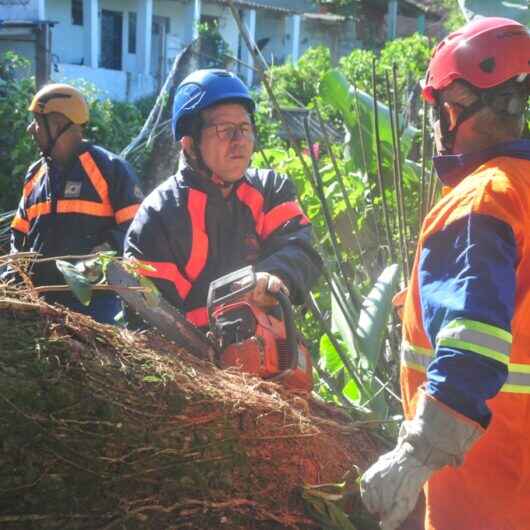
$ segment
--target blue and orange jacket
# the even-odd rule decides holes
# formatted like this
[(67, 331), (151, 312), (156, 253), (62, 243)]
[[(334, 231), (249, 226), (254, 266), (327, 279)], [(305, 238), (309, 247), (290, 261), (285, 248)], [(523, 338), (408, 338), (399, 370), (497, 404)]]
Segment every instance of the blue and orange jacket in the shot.
[[(11, 252), (36, 251), (46, 257), (87, 254), (96, 246), (107, 242), (121, 255), (125, 234), (143, 196), (132, 168), (124, 160), (100, 147), (84, 142), (77, 157), (66, 171), (62, 172), (53, 164), (41, 159), (31, 166), (24, 180), (23, 192), (16, 215), (12, 223)], [(54, 263), (50, 262), (35, 266), (32, 272), (35, 285), (64, 284), (64, 279)], [(69, 297), (61, 295), (59, 301), (67, 304)]]
[(298, 204), (294, 187), (290, 180), (269, 170), (249, 170), (233, 187), (228, 197), (224, 198), (219, 187), (186, 166), (159, 186), (145, 199), (128, 232), (125, 245), (125, 255), (139, 260), (151, 266), (152, 270), (144, 270), (143, 274), (152, 278), (166, 299), (185, 314), (190, 321), (201, 327), (207, 325), (206, 299), (210, 282), (227, 273), (250, 264), (256, 264), (256, 270), (274, 273), (283, 279), (289, 288), (294, 303), (303, 303), (306, 294), (319, 276), (321, 264), (320, 258), (312, 246), (312, 231), (308, 220)]
[(445, 158), (438, 161), (442, 180), (449, 186), (444, 196), (426, 217), (422, 228), (411, 279), (404, 306), (401, 381), (405, 415), (413, 418), (419, 386), (424, 386), (427, 392), (459, 414), (487, 428), (486, 433), (467, 456), (464, 466), (455, 470), (451, 468), (436, 473), (427, 485), (427, 529), (467, 528), (471, 530), (488, 528), (527, 529), (527, 503), (530, 496), (530, 321), (530, 141), (520, 140), (499, 145), (476, 156)]

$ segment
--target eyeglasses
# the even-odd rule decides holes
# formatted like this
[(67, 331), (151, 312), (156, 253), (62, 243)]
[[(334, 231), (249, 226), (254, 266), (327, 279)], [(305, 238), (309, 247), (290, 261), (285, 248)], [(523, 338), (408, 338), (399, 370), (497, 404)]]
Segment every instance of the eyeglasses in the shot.
[(203, 127), (204, 129), (215, 128), (216, 134), (220, 141), (231, 141), (235, 139), (238, 131), (240, 136), (249, 140), (254, 140), (254, 129), (251, 123), (244, 122), (239, 124), (229, 123), (207, 124)]

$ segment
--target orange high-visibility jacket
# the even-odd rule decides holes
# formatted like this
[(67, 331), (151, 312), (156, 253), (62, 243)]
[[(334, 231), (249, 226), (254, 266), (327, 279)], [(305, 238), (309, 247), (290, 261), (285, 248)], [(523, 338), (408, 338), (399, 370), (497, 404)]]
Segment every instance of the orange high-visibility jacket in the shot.
[(423, 385), (429, 393), (462, 415), (486, 428), (485, 434), (466, 456), (464, 463), (460, 468), (447, 467), (433, 474), (426, 486), (427, 511), (425, 529), (434, 530), (530, 530), (530, 141), (508, 143), (489, 153), (478, 167), (445, 195), (428, 215), (423, 224), (404, 309), (401, 381), (405, 415), (413, 418), (419, 386)]

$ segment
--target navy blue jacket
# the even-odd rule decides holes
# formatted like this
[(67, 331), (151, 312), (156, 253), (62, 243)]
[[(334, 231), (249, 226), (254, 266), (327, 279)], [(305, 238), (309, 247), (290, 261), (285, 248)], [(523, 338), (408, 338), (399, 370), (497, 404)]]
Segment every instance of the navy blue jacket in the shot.
[(207, 326), (206, 300), (210, 281), (249, 264), (255, 264), (256, 271), (270, 272), (280, 277), (288, 285), (293, 303), (303, 303), (308, 292), (319, 276), (322, 261), (312, 245), (312, 229), (297, 201), (294, 185), (286, 176), (279, 175), (270, 170), (249, 169), (242, 179), (234, 185), (228, 197), (224, 198), (219, 187), (196, 173), (189, 167), (184, 167), (178, 174), (169, 178), (152, 192), (143, 202), (127, 234), (124, 254), (151, 265), (141, 273), (153, 279), (165, 298), (186, 314), (188, 319), (199, 326)]
[[(107, 243), (121, 255), (125, 234), (143, 196), (131, 166), (121, 158), (100, 147), (84, 142), (77, 156), (68, 169), (61, 171), (53, 163), (49, 163), (42, 158), (30, 167), (24, 181), (23, 191), (17, 212), (12, 224), (11, 253), (31, 251), (38, 252), (44, 257), (88, 254), (96, 246)], [(32, 270), (32, 280), (36, 286), (64, 284), (64, 279), (53, 261), (35, 265)], [(46, 295), (48, 301), (61, 303), (79, 310), (81, 305), (68, 293)]]

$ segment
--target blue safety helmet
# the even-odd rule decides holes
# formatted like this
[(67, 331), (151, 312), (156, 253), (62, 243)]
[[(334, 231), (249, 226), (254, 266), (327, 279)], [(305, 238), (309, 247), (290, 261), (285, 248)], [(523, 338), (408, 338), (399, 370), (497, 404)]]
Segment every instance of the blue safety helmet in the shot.
[(175, 140), (179, 141), (182, 137), (191, 134), (191, 122), (189, 118), (201, 111), (215, 104), (222, 102), (234, 101), (242, 104), (246, 107), (250, 114), (254, 114), (255, 104), (245, 84), (235, 75), (227, 70), (219, 69), (203, 69), (190, 74), (181, 82), (176, 91), (173, 104), (172, 121), (172, 129)]

